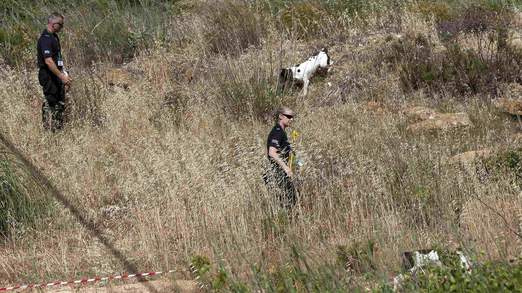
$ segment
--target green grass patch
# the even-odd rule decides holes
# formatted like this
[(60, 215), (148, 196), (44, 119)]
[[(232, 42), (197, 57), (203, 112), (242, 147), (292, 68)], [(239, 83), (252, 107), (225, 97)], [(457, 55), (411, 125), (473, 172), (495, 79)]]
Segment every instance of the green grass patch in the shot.
[(236, 273), (231, 272), (224, 264), (213, 264), (207, 257), (201, 256), (197, 256), (193, 257), (191, 264), (193, 272), (200, 282), (201, 285), (213, 292), (362, 292), (362, 288), (356, 284), (352, 283), (342, 265), (334, 264), (330, 264), (325, 261), (321, 263), (314, 262), (311, 257), (307, 255), (300, 249), (296, 246), (292, 246), (289, 251), (288, 255), (285, 262), (276, 265), (252, 264), (248, 279), (242, 278)]
[[(516, 292), (522, 287), (522, 265), (519, 263), (515, 264), (511, 264), (503, 262), (489, 262), (476, 266), (469, 272), (461, 268), (457, 260), (447, 265), (426, 267), (422, 270), (418, 270), (415, 275), (409, 273), (405, 274), (405, 278), (400, 287), (399, 292), (428, 292), (432, 293), (443, 292)], [(388, 291), (391, 289), (390, 285), (383, 285), (381, 291)]]
[(506, 178), (510, 178), (515, 185), (522, 187), (522, 147), (517, 149), (507, 150), (503, 151), (488, 159), (484, 160), (484, 166), (488, 173), (489, 177), (495, 180), (503, 180)]
[(43, 195), (39, 189), (32, 183), (30, 179), (24, 177), (17, 167), (8, 156), (0, 153), (0, 235), (4, 238), (14, 237), (23, 235), (28, 230), (35, 227), (38, 221), (49, 215), (52, 210), (51, 201)]
[(178, 0), (160, 1), (116, 0), (79, 0), (63, 2), (49, 0), (40, 1), (9, 0), (0, 4), (0, 17), (2, 21), (2, 27), (0, 31), (0, 55), (10, 66), (34, 66), (36, 42), (39, 34), (47, 25), (47, 16), (54, 11), (63, 13), (65, 17), (65, 26), (60, 35), (66, 63), (71, 64), (89, 65), (98, 61), (109, 61), (117, 63), (126, 62), (142, 50), (146, 50), (156, 44), (157, 40), (169, 44), (168, 33), (170, 29), (171, 19), (183, 11), (183, 7)]

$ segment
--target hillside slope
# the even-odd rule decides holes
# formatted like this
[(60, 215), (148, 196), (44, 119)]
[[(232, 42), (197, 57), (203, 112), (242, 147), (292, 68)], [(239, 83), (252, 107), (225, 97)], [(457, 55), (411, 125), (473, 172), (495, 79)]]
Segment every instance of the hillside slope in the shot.
[[(0, 158), (8, 166), (0, 171), (3, 180), (13, 174), (20, 176), (20, 193), (48, 200), (45, 212), (37, 213), (35, 223), (15, 222), (6, 228), (0, 250), (0, 285), (133, 271), (180, 269), (179, 279), (199, 277), (211, 287), (232, 291), (244, 286), (253, 290), (308, 286), (302, 274), (314, 280), (319, 291), (372, 286), (399, 271), (401, 251), (429, 247), (462, 248), (479, 262), (515, 260), (522, 252), (520, 237), (522, 226), (522, 146), (520, 117), (495, 107), (493, 102), (505, 97), (515, 104), (522, 99), (520, 72), (522, 55), (511, 32), (521, 28), (520, 16), (509, 9), (489, 6), (458, 7), (452, 16), (450, 4), (437, 6), (430, 1), (407, 2), (379, 8), (380, 0), (366, 8), (336, 2), (335, 8), (317, 0), (277, 6), (278, 1), (263, 1), (247, 4), (241, 1), (194, 2), (164, 1), (170, 5), (163, 25), (140, 32), (134, 51), (125, 57), (119, 47), (93, 51), (78, 41), (95, 27), (71, 18), (71, 29), (63, 32), (64, 51), (75, 82), (68, 96), (68, 124), (61, 133), (44, 132), (41, 125), (41, 90), (28, 52), (20, 64), (12, 64), (4, 57), (0, 71), (0, 131), (56, 188), (56, 192), (35, 185), (28, 168), (7, 151)], [(293, 127), (301, 134), (294, 147), (305, 163), (298, 173), (300, 198), (299, 217), (291, 221), (278, 208), (277, 200), (268, 194), (261, 177), (265, 163), (266, 136), (272, 125), (270, 112), (282, 104), (292, 107), (298, 115)], [(304, 61), (321, 47), (327, 47), (334, 63), (328, 75), (313, 79), (307, 97), (300, 96), (298, 88), (282, 93), (275, 92), (280, 68)], [(141, 8), (107, 0), (111, 7), (115, 23), (133, 20)], [(80, 15), (101, 2), (80, 1), (77, 10), (70, 8), (65, 14)], [(42, 15), (51, 8), (35, 8)], [(460, 155), (475, 150), (481, 155)]]

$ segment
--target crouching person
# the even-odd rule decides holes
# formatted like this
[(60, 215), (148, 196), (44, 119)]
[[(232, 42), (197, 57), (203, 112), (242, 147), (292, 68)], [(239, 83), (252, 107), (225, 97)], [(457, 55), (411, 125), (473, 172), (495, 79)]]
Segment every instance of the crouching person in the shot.
[(269, 170), (266, 171), (264, 178), (268, 188), (269, 192), (277, 197), (281, 207), (290, 212), (297, 202), (297, 192), (292, 179), (293, 173), (289, 163), (289, 159), (292, 151), (285, 129), (291, 124), (295, 114), (292, 110), (286, 107), (282, 107), (276, 111), (276, 124), (272, 129), (268, 136), (267, 143), (267, 156), (270, 164)]

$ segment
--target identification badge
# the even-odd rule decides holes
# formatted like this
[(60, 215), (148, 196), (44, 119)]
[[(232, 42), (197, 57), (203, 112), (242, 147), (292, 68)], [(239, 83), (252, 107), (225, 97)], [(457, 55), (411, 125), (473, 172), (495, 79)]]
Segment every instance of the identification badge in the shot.
[(58, 68), (59, 67), (63, 67), (64, 65), (64, 64), (63, 60), (58, 60), (57, 63)]

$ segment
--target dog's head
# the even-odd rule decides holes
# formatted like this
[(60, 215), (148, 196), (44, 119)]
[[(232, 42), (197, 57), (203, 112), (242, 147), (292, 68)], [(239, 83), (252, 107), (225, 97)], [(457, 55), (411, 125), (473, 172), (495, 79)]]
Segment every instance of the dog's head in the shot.
[(330, 65), (334, 64), (330, 57), (326, 48), (323, 48), (313, 57), (316, 58), (316, 62), (319, 66), (317, 69), (317, 74), (325, 76), (330, 70)]
[(333, 62), (329, 56), (327, 48), (322, 48), (315, 56), (320, 68), (328, 68), (331, 64), (332, 66)]

